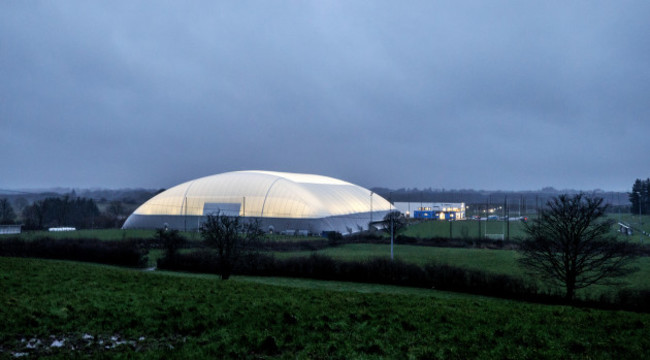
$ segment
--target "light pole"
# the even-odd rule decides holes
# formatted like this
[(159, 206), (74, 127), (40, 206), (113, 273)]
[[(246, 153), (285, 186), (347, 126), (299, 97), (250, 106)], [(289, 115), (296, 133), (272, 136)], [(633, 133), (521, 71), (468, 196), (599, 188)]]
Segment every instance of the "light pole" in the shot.
[(393, 223), (392, 206), (392, 192), (390, 192), (389, 195), (389, 204), (390, 202), (389, 210), (390, 208), (389, 215), (390, 219), (391, 235), (390, 252), (391, 260), (393, 260), (393, 253), (394, 255), (393, 249), (394, 237), (394, 233), (393, 229), (394, 229)]
[(640, 243), (644, 242), (642, 237), (643, 235), (642, 222), (642, 216), (641, 197), (641, 192), (637, 192), (638, 196), (638, 200), (639, 214), (639, 233)]
[(370, 226), (372, 226), (373, 218), (373, 193), (371, 190), (370, 195), (370, 222), (368, 228), (368, 230), (370, 230)]

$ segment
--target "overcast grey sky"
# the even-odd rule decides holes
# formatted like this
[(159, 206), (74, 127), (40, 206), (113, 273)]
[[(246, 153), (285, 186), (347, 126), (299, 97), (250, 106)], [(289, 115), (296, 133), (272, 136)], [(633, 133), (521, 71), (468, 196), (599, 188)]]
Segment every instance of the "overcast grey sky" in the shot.
[(75, 187), (129, 187), (166, 188), (194, 178), (228, 171), (252, 169), (313, 173), (340, 178), (366, 187), (531, 190), (549, 186), (587, 190), (629, 190), (636, 178), (650, 177), (650, 1), (105, 1), (2, 1), (0, 10), (0, 188)]

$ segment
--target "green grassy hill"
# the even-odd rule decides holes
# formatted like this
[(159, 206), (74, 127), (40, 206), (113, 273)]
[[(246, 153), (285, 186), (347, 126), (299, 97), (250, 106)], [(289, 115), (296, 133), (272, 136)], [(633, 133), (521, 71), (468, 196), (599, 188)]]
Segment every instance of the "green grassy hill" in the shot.
[(650, 314), (602, 311), (561, 306), (546, 306), (472, 296), (383, 286), (327, 283), (314, 281), (282, 280), (236, 277), (230, 281), (219, 281), (215, 276), (148, 272), (66, 262), (8, 258), (0, 258), (0, 359), (24, 355), (42, 358), (98, 357), (109, 358), (363, 358), (465, 359), (544, 358), (641, 359), (650, 351)]
[[(519, 255), (515, 250), (498, 250), (463, 248), (450, 248), (404, 245), (396, 243), (394, 247), (394, 258), (420, 265), (431, 263), (450, 265), (467, 269), (484, 271), (493, 273), (510, 275), (523, 278), (529, 281), (536, 281), (522, 271), (516, 262)], [(308, 256), (313, 253), (325, 255), (342, 260), (366, 260), (377, 257), (390, 257), (390, 246), (382, 244), (349, 244), (312, 252), (305, 251), (299, 252), (275, 253), (276, 257)], [(650, 289), (650, 257), (641, 257), (636, 260), (635, 266), (638, 271), (626, 277), (621, 286), (637, 289)], [(593, 297), (617, 289), (617, 287), (593, 286), (586, 289), (580, 290), (578, 294), (582, 297)], [(540, 282), (538, 285), (543, 286)]]

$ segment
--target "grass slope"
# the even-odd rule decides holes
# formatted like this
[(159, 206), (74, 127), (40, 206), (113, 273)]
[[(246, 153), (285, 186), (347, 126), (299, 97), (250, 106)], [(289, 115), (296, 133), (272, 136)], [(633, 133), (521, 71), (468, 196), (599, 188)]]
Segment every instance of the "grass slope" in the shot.
[(301, 281), (299, 287), (288, 283), (277, 286), (261, 283), (275, 280), (236, 278), (232, 281), (219, 281), (213, 276), (143, 272), (86, 264), (28, 259), (0, 258), (0, 358), (13, 358), (16, 352), (30, 357), (171, 358), (409, 358), (419, 359), (514, 358), (554, 359), (558, 358), (627, 359), (643, 358), (650, 350), (650, 315), (580, 309), (562, 306), (545, 306), (469, 296), (452, 296), (432, 291), (401, 292), (382, 287), (385, 291), (358, 292), (348, 288), (337, 291), (310, 285), (322, 282)]
[[(394, 258), (420, 265), (424, 265), (433, 262), (474, 270), (478, 270), (490, 272), (497, 274), (504, 274), (529, 278), (517, 264), (518, 253), (513, 250), (499, 250), (431, 247), (406, 245), (394, 245)], [(348, 244), (316, 251), (315, 253), (330, 256), (335, 259), (348, 260), (366, 260), (376, 257), (386, 257), (390, 255), (390, 246), (382, 244)], [(637, 289), (650, 289), (650, 257), (639, 257), (634, 265), (640, 270), (627, 276), (622, 285)], [(595, 286), (580, 291), (579, 294), (591, 296), (596, 296), (613, 289), (603, 286)], [(281, 258), (299, 256), (308, 256), (315, 252), (298, 252), (276, 253), (275, 256)]]
[[(395, 258), (420, 265), (424, 265), (433, 262), (499, 273), (510, 273), (515, 270), (516, 251), (498, 250), (431, 247), (395, 244), (394, 253)], [(380, 244), (347, 244), (316, 251), (320, 254), (343, 260), (365, 260), (375, 257), (385, 257), (390, 256), (390, 245)], [(313, 252), (307, 251), (298, 252), (276, 253), (277, 257), (307, 256)]]

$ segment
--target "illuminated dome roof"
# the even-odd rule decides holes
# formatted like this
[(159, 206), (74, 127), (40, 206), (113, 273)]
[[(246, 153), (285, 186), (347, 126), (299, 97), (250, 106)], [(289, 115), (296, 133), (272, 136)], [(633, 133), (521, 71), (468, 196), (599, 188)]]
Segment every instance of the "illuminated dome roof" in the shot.
[[(124, 228), (161, 227), (162, 221), (178, 223), (178, 216), (184, 219), (186, 228), (187, 218), (192, 219), (219, 212), (227, 215), (267, 219), (324, 219), (347, 218), (346, 225), (342, 223), (331, 230), (346, 232), (352, 224), (355, 232), (360, 226), (366, 229), (371, 219), (379, 220), (391, 209), (388, 201), (366, 189), (344, 181), (325, 176), (264, 171), (236, 171), (209, 176), (189, 181), (171, 188), (155, 196), (136, 209), (124, 224)], [(282, 228), (305, 225), (288, 223), (283, 227), (281, 221), (276, 221), (271, 225)], [(310, 227), (323, 231), (322, 227), (311, 222)], [(195, 224), (195, 220), (190, 221)]]

